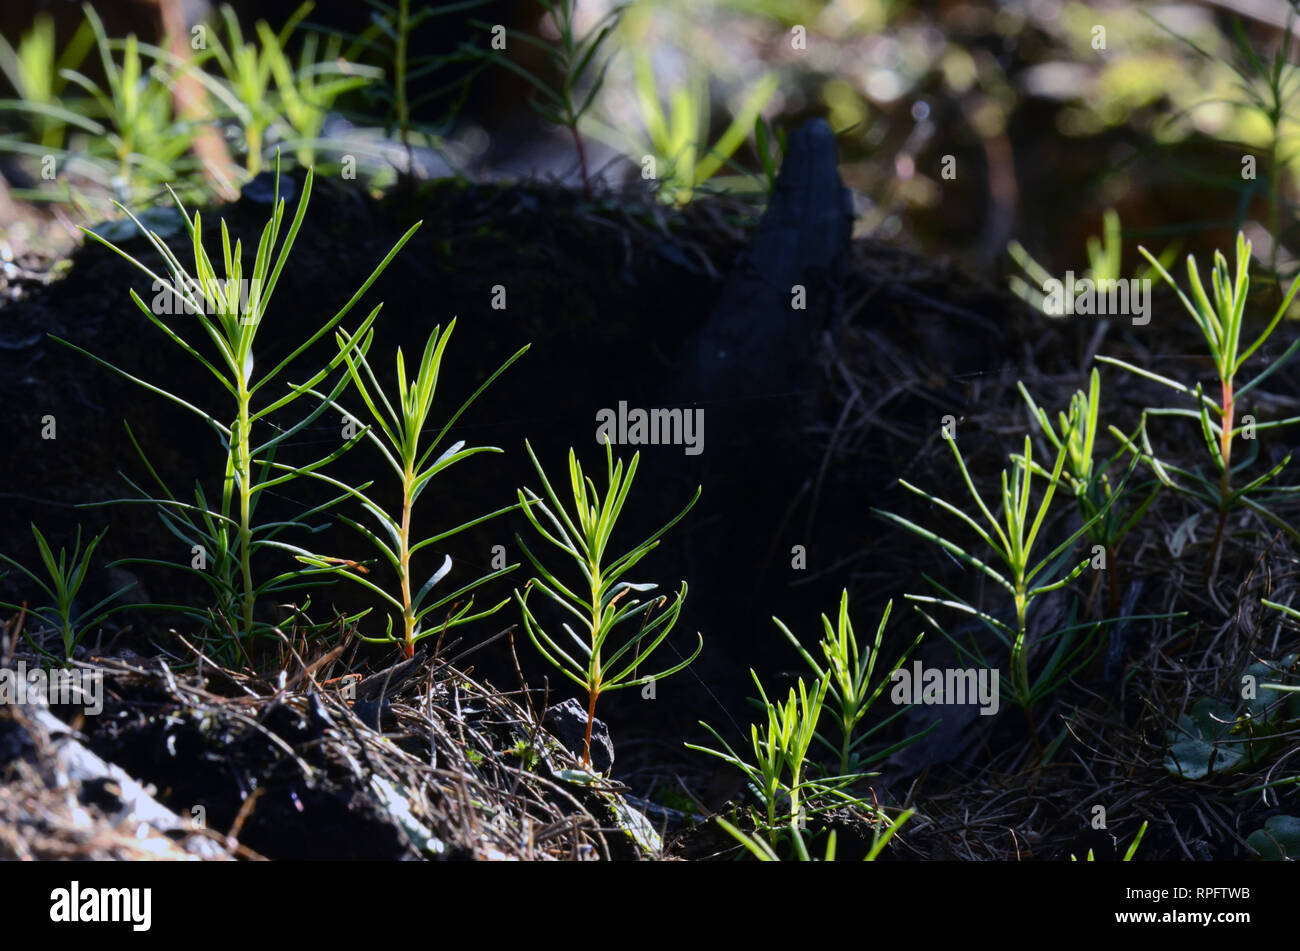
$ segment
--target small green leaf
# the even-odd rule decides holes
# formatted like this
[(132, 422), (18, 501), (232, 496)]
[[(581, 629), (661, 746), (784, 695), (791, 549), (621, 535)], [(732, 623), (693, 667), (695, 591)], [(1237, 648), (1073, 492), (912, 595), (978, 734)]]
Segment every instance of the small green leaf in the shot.
[(1265, 823), (1264, 827), (1250, 834), (1246, 840), (1247, 845), (1257, 853), (1260, 858), (1266, 861), (1293, 861), (1300, 860), (1300, 818), (1287, 815), (1277, 815), (1269, 818)]

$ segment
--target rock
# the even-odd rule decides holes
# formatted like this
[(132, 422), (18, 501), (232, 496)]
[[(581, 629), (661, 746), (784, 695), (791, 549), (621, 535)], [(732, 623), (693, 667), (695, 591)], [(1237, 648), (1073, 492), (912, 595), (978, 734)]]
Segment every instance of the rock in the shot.
[[(242, 189), (241, 198), (255, 204), (273, 206), (277, 195), (277, 178), (273, 169), (261, 172), (252, 178)], [(297, 192), (297, 182), (289, 175), (282, 175), (279, 180), (278, 197), (288, 204), (293, 202)]]
[[(542, 725), (580, 760), (583, 754), (584, 740), (587, 724), (587, 712), (578, 700), (570, 699), (548, 708)], [(590, 745), (592, 768), (597, 773), (607, 773), (612, 767), (614, 759), (614, 748), (606, 725), (600, 719), (593, 719)]]
[[(158, 802), (151, 792), (117, 765), (104, 760), (81, 743), (72, 729), (51, 714), (41, 703), (17, 704), (0, 723), (0, 767), (22, 760), (31, 762), (50, 790), (74, 789), (81, 804), (97, 807), (103, 818), (95, 819), (87, 809), (75, 809), (64, 818), (47, 813), (40, 821), (47, 823), (70, 822), (65, 832), (85, 838), (94, 831), (130, 829), (136, 849), (164, 858), (231, 859), (231, 855), (215, 841), (199, 833), (189, 821)], [(0, 795), (17, 802), (19, 790), (5, 783), (20, 781), (13, 772), (0, 769)], [(24, 818), (36, 824), (38, 817), (30, 815)]]
[[(704, 327), (685, 345), (674, 390), (677, 399), (706, 407), (713, 447), (720, 450), (761, 437), (763, 451), (770, 450), (777, 417), (785, 430), (800, 431), (812, 402), (818, 351), (825, 331), (833, 329), (838, 308), (838, 293), (846, 267), (853, 217), (851, 200), (838, 175), (834, 134), (825, 120), (812, 120), (791, 135), (786, 156), (767, 209), (753, 239), (737, 261), (719, 301)], [(754, 417), (762, 417), (764, 426), (754, 426)]]

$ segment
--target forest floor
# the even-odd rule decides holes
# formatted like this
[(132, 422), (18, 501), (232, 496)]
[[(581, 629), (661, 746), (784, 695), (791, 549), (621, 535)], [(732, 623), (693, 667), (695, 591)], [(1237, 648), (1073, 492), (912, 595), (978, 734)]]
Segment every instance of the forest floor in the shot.
[[(888, 510), (939, 529), (943, 513), (897, 486), (899, 477), (970, 509), (941, 428), (951, 415), (966, 463), (987, 499), (1027, 431), (1044, 446), (1015, 385), (1021, 381), (1051, 416), (1067, 406), (1100, 351), (1162, 374), (1204, 373), (1206, 362), (1188, 356), (1191, 322), (1171, 295), (1158, 296), (1149, 326), (1095, 318), (1049, 319), (993, 284), (881, 242), (854, 239), (833, 328), (824, 335), (799, 448), (770, 455), (760, 475), (715, 454), (701, 474), (682, 465), (681, 447), (642, 446), (647, 494), (630, 503), (632, 528), (663, 523), (703, 483), (701, 503), (644, 566), (667, 587), (691, 583), (680, 627), (703, 633), (707, 649), (691, 670), (659, 685), (658, 701), (614, 695), (599, 710), (617, 754), (610, 780), (593, 788), (573, 782), (574, 753), (544, 727), (544, 710), (573, 695), (515, 628), (512, 604), (479, 630), (426, 647), (411, 663), (359, 642), (347, 628), (318, 643), (286, 631), (259, 672), (223, 668), (172, 618), (126, 612), (78, 649), (76, 665), (104, 676), (103, 713), (0, 705), (0, 853), (6, 857), (629, 858), (647, 854), (638, 814), (662, 837), (664, 858), (728, 857), (738, 849), (708, 818), (747, 801), (741, 778), (682, 744), (704, 740), (700, 719), (747, 745), (749, 667), (783, 696), (800, 663), (770, 619), (779, 616), (808, 644), (847, 587), (861, 634), (893, 599), (884, 664), (924, 628), (904, 594), (931, 594), (928, 577), (997, 613), (1002, 606), (971, 571), (871, 511)], [(1258, 788), (1294, 773), (1299, 746), (1286, 716), (1277, 734), (1221, 737), (1225, 749), (1249, 751), (1221, 775), (1179, 777), (1170, 744), (1240, 698), (1242, 674), (1261, 661), (1291, 679), (1300, 637), (1259, 599), (1290, 603), (1297, 593), (1296, 545), (1250, 512), (1231, 517), (1217, 571), (1205, 578), (1214, 518), (1181, 494), (1163, 491), (1101, 580), (1091, 571), (1038, 607), (1030, 636), (1043, 639), (1069, 615), (1105, 616), (1112, 577), (1129, 622), (1102, 627), (1095, 657), (1034, 711), (1049, 753), (1036, 754), (1023, 713), (1006, 702), (994, 718), (947, 708), (933, 733), (887, 758), (867, 785), (880, 806), (917, 810), (884, 855), (891, 859), (1025, 860), (1117, 855), (1148, 821), (1138, 859), (1250, 858), (1247, 838), (1272, 817), (1297, 812), (1296, 785)], [(648, 406), (670, 385), (684, 342), (705, 323), (762, 210), (755, 202), (717, 197), (669, 210), (640, 195), (603, 195), (589, 203), (560, 188), (432, 182), (381, 198), (320, 182), (279, 296), (268, 360), (285, 351), (344, 300), (413, 220), (426, 223), (366, 299), (385, 302), (374, 352), (419, 352), (431, 325), (458, 319), (441, 388), (453, 407), (524, 342), (533, 349), (477, 402), (454, 435), (507, 451), (439, 494), (437, 519), (450, 525), (509, 503), (529, 477), (522, 441), (553, 461), (571, 444), (589, 452), (592, 410), (620, 399)], [(48, 338), (54, 333), (199, 402), (206, 398), (199, 379), (129, 303), (126, 289), (150, 290), (128, 263), (89, 242), (61, 257), (20, 249), (5, 262), (0, 327), (0, 387), (7, 452), (0, 465), (0, 548), (26, 565), (35, 562), (28, 522), (59, 539), (108, 527), (103, 559), (156, 556), (169, 542), (161, 524), (139, 506), (74, 507), (125, 495), (122, 476), (141, 470), (121, 420), (181, 484), (210, 472), (219, 447), (189, 419)], [(1153, 382), (1106, 367), (1103, 417), (1126, 433), (1167, 394)], [(114, 569), (86, 597), (134, 582), (140, 602), (199, 596), (150, 571)], [(24, 635), (42, 636), (31, 616), (15, 611), (0, 626), (2, 666), (38, 663)], [(1300, 376), (1281, 372), (1253, 401), (1263, 417), (1296, 415)], [(453, 555), (471, 564), (525, 525), (507, 518), (466, 536)], [(1152, 437), (1173, 459), (1194, 462), (1200, 431), (1168, 419)], [(219, 212), (249, 248), (268, 208), (247, 197)], [(865, 850), (872, 829), (850, 814), (831, 817), (845, 858)], [(936, 710), (918, 706), (881, 733), (882, 747), (935, 724)], [(954, 664), (953, 645), (931, 630), (915, 656), (929, 667)], [(86, 764), (87, 751), (147, 787), (152, 806), (112, 774)], [(1063, 539), (1078, 521), (1064, 501), (1044, 531)], [(0, 580), (6, 600), (35, 601), (13, 573)], [(35, 440), (47, 414), (59, 420), (57, 440)], [(142, 839), (136, 820), (156, 807), (159, 818)], [(790, 551), (804, 545), (808, 565), (792, 570)], [(494, 286), (508, 286), (508, 306), (493, 308)], [(1289, 451), (1284, 436), (1265, 445), (1279, 459)], [(342, 555), (356, 540), (326, 534)], [(374, 462), (344, 457), (364, 477)], [(329, 438), (330, 422), (304, 437)], [(1092, 827), (1099, 804), (1108, 828)]]

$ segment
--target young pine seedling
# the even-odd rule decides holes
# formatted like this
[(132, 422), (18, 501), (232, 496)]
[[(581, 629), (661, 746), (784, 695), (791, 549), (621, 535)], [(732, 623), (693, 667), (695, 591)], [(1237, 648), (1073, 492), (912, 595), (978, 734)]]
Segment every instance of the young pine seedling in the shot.
[[(625, 472), (622, 459), (615, 465), (609, 440), (605, 440), (607, 488), (603, 498), (570, 449), (568, 456), (572, 515), (551, 484), (530, 445), (525, 445), (545, 492), (545, 499), (527, 488), (518, 490), (520, 504), (529, 522), (542, 538), (566, 554), (582, 575), (582, 587), (574, 589), (559, 580), (518, 537), (522, 551), (538, 573), (521, 592), (515, 591), (526, 632), (544, 658), (565, 676), (588, 692), (588, 713), (582, 763), (590, 769), (590, 739), (597, 701), (601, 693), (656, 682), (689, 666), (703, 648), (702, 635), (689, 657), (655, 674), (639, 674), (640, 667), (667, 638), (678, 617), (688, 588), (685, 581), (670, 604), (665, 596), (642, 602), (635, 594), (654, 590), (658, 585), (620, 580), (660, 543), (658, 539), (686, 515), (700, 495), (700, 487), (682, 511), (643, 542), (617, 558), (607, 560), (606, 549), (631, 488), (640, 458), (635, 453)], [(534, 588), (577, 621), (578, 632), (567, 622), (561, 624), (567, 636), (564, 646), (541, 626), (527, 600)], [(607, 645), (616, 628), (625, 631), (637, 621), (636, 630)]]
[[(34, 617), (47, 625), (59, 635), (63, 650), (62, 660), (71, 661), (74, 650), (87, 634), (128, 605), (108, 606), (134, 585), (128, 585), (83, 611), (78, 609), (76, 599), (86, 579), (95, 549), (106, 533), (106, 529), (92, 539), (83, 552), (81, 548), (81, 531), (79, 527), (70, 558), (66, 549), (61, 548), (56, 559), (49, 544), (36, 525), (32, 523), (31, 528), (47, 575), (46, 579), (1, 552), (0, 559), (14, 566), (44, 592), (49, 601), (30, 612)], [(29, 643), (42, 654), (49, 655), (34, 638), (29, 624), (27, 631)], [(25, 606), (0, 601), (0, 607), (21, 611)]]
[[(188, 157), (194, 131), (175, 113), (171, 90), (158, 66), (156, 53), (152, 66), (147, 62), (150, 48), (131, 33), (123, 41), (110, 40), (98, 15), (88, 3), (82, 7), (94, 35), (104, 86), (75, 70), (64, 70), (61, 77), (90, 96), (80, 112), (95, 124), (85, 150), (117, 195), (132, 199), (155, 193), (163, 183), (179, 180), (196, 167), (193, 159)], [(75, 120), (76, 112), (66, 112), (68, 122), (86, 129), (86, 124)], [(120, 50), (120, 63), (115, 55)]]
[(306, 30), (302, 37), (297, 69), (293, 67), (280, 39), (264, 21), (256, 24), (264, 47), (273, 50), (270, 65), (278, 90), (280, 113), (291, 129), (299, 165), (305, 167), (315, 164), (318, 148), (327, 144), (322, 135), (335, 102), (353, 90), (368, 88), (383, 76), (382, 70), (346, 61), (342, 56), (342, 39), (336, 35), (327, 36), (322, 47), (320, 32)]
[[(314, 175), (309, 169), (294, 218), (280, 243), (285, 214), (278, 160), (272, 216), (262, 231), (250, 275), (246, 280), (241, 243), (232, 244), (224, 220), (221, 224), (223, 278), (219, 276), (204, 244), (200, 212), (191, 217), (173, 194), (189, 234), (193, 275), (164, 241), (119, 204), (166, 263), (169, 280), (95, 232), (86, 233), (134, 264), (162, 290), (148, 306), (133, 288), (129, 296), (147, 319), (218, 382), (227, 399), (225, 412), (209, 412), (65, 340), (53, 338), (197, 416), (216, 431), (226, 455), (219, 502), (210, 502), (200, 484), (194, 505), (177, 501), (136, 442), (137, 451), (164, 495), (152, 496), (130, 483), (143, 497), (127, 500), (155, 506), (166, 527), (184, 544), (186, 561), (154, 562), (189, 572), (213, 591), (219, 646), (235, 648), (251, 660), (253, 639), (267, 627), (256, 615), (260, 599), (320, 584), (323, 569), (289, 571), (269, 578), (257, 578), (253, 563), (267, 546), (301, 552), (274, 539), (287, 528), (308, 528), (306, 519), (346, 497), (341, 496), (288, 521), (262, 522), (256, 516), (257, 503), (264, 493), (317, 470), (342, 455), (361, 438), (360, 434), (317, 460), (296, 467), (275, 462), (276, 449), (316, 420), (329, 405), (324, 401), (298, 420), (276, 427), (273, 435), (254, 434), (273, 427), (268, 417), (283, 412), (345, 362), (352, 351), (345, 348), (300, 384), (282, 384), (284, 371), (349, 313), (420, 225), (409, 228), (348, 302), (275, 365), (263, 369), (258, 358), (257, 338), (307, 211)], [(211, 342), (211, 359), (186, 338), (195, 324)], [(369, 341), (367, 333), (382, 305), (371, 310), (349, 341)], [(180, 311), (184, 337), (158, 312)], [(341, 373), (328, 399), (336, 398), (349, 380)]]
[[(1086, 241), (1087, 269), (1083, 275), (1099, 288), (1124, 279), (1122, 267), (1123, 251), (1121, 223), (1118, 213), (1112, 208), (1103, 213), (1103, 231), (1101, 236), (1090, 235)], [(1025, 276), (1013, 275), (1009, 281), (1011, 291), (1039, 310), (1044, 310), (1049, 283), (1054, 277), (1017, 241), (1010, 241), (1007, 249), (1014, 262), (1023, 270)], [(1160, 261), (1165, 264), (1172, 262), (1177, 248), (1172, 244), (1161, 253)], [(1137, 270), (1132, 276), (1139, 280), (1146, 280), (1155, 272), (1148, 266)]]
[(774, 73), (764, 74), (748, 92), (740, 108), (724, 131), (711, 147), (707, 144), (711, 111), (706, 80), (701, 75), (671, 91), (667, 113), (661, 103), (653, 66), (648, 55), (642, 51), (636, 59), (636, 92), (650, 152), (664, 171), (657, 175), (661, 198), (680, 205), (689, 202), (698, 188), (720, 171), (745, 141), (751, 129), (755, 129), (757, 147), (771, 185), (775, 184), (776, 170), (766, 130), (759, 123), (761, 113), (776, 92), (778, 81)]
[[(104, 128), (64, 106), (63, 93), (68, 81), (64, 71), (77, 68), (95, 45), (95, 37), (89, 20), (83, 20), (62, 52), (57, 51), (55, 20), (49, 12), (41, 12), (34, 17), (28, 30), (21, 35), (15, 48), (6, 37), (0, 36), (0, 71), (20, 98), (0, 101), (4, 110), (27, 114), (29, 124), (21, 141), (32, 147), (63, 155), (70, 126), (101, 134)], [(0, 144), (9, 145), (7, 138), (0, 138)]]
[[(1268, 252), (1268, 270), (1276, 276), (1283, 229), (1283, 213), (1285, 202), (1283, 179), (1295, 156), (1293, 147), (1295, 130), (1289, 127), (1296, 121), (1295, 96), (1300, 90), (1300, 73), (1292, 59), (1294, 50), (1296, 5), (1289, 2), (1285, 24), (1278, 24), (1283, 40), (1268, 58), (1261, 57), (1253, 47), (1250, 37), (1238, 17), (1233, 20), (1236, 56), (1224, 56), (1216, 50), (1206, 49), (1148, 14), (1153, 23), (1208, 62), (1231, 70), (1235, 77), (1231, 85), (1235, 96), (1226, 98), (1217, 94), (1202, 104), (1220, 113), (1226, 106), (1242, 114), (1236, 127), (1242, 131), (1237, 140), (1223, 143), (1253, 157), (1263, 152), (1264, 169), (1263, 196), (1267, 204), (1267, 226), (1271, 240)], [(1253, 175), (1242, 177), (1242, 204), (1255, 199), (1260, 184)], [(1179, 112), (1176, 121), (1182, 121), (1189, 110)]]
[[(559, 77), (557, 83), (494, 51), (478, 54), (490, 58), (528, 82), (535, 92), (530, 104), (544, 120), (569, 132), (576, 148), (585, 199), (591, 199), (591, 182), (585, 144), (579, 127), (603, 85), (610, 58), (602, 54), (605, 43), (617, 26), (626, 7), (615, 5), (584, 33), (577, 33), (576, 14), (577, 0), (538, 0), (558, 35), (558, 41), (552, 43), (520, 31), (511, 31), (508, 36), (540, 51), (549, 62), (550, 68)], [(480, 21), (472, 21), (478, 28), (492, 30), (494, 25)]]
[[(859, 647), (848, 613), (848, 590), (842, 592), (836, 626), (823, 614), (824, 637), (820, 643), (826, 666), (822, 666), (779, 619), (773, 619), (817, 677), (810, 691), (801, 678), (784, 703), (771, 702), (755, 672), (751, 671), (766, 719), (766, 729), (751, 724), (752, 763), (740, 755), (710, 725), (701, 723), (721, 745), (721, 750), (687, 744), (690, 748), (716, 756), (742, 771), (761, 804), (763, 813), (750, 812), (756, 832), (752, 837), (720, 818), (718, 823), (760, 860), (776, 860), (778, 842), (788, 840), (800, 861), (811, 857), (805, 839), (805, 818), (839, 806), (857, 808), (873, 816), (878, 829), (873, 858), (907, 817), (890, 822), (880, 809), (846, 791), (846, 787), (869, 775), (857, 770), (917, 740), (922, 734), (915, 734), (871, 756), (858, 755), (858, 747), (908, 709), (904, 707), (870, 730), (860, 731), (861, 721), (920, 639), (918, 635), (885, 677), (875, 680), (875, 667), (892, 604), (886, 606), (872, 647)], [(814, 739), (833, 753), (840, 775), (824, 775), (810, 755)], [(829, 697), (841, 736), (838, 747), (817, 730), (828, 708)], [(827, 860), (834, 859), (834, 832), (827, 845)]]
[(828, 684), (828, 693), (834, 704), (841, 740), (837, 746), (819, 735), (818, 739), (838, 756), (839, 773), (847, 774), (889, 755), (918, 738), (921, 734), (914, 735), (887, 749), (864, 758), (857, 753), (858, 748), (908, 709), (903, 706), (885, 720), (865, 731), (858, 730), (861, 722), (888, 684), (893, 673), (901, 667), (924, 635), (919, 634), (900, 656), (888, 673), (877, 681), (874, 674), (886, 626), (892, 607), (892, 601), (887, 604), (877, 629), (873, 645), (860, 647), (848, 613), (848, 591), (843, 590), (836, 625), (823, 613), (824, 635), (819, 645), (824, 656), (824, 668), (780, 619), (772, 618), (820, 681), (824, 678)]
[[(336, 340), (349, 377), (375, 424), (364, 431), (399, 479), (401, 490), (401, 515), (391, 515), (364, 493), (366, 486), (352, 487), (320, 472), (315, 474), (357, 500), (379, 525), (381, 535), (344, 516), (339, 517), (371, 541), (398, 576), (400, 592), (396, 597), (348, 566), (337, 573), (373, 591), (402, 617), (401, 637), (392, 636), (392, 614), (385, 637), (362, 637), (372, 642), (400, 643), (406, 657), (413, 656), (415, 643), (432, 632), (423, 625), (429, 614), (460, 599), (482, 584), (517, 568), (514, 564), (478, 578), (429, 604), (425, 603), (435, 586), (452, 570), (452, 558), (446, 555), (440, 567), (416, 590), (419, 579), (411, 561), (418, 552), (516, 507), (512, 505), (418, 541), (411, 535), (416, 503), (435, 477), (456, 463), (482, 452), (502, 452), (496, 447), (468, 447), (458, 440), (432, 459), (444, 438), (471, 403), (529, 348), (525, 345), (498, 368), (459, 408), (424, 446), (421, 442), (433, 403), (442, 360), (456, 323), (452, 320), (444, 334), (436, 326), (429, 337), (414, 380), (409, 380), (402, 350), (396, 352), (397, 407), (384, 394), (366, 357), (373, 330), (367, 332), (367, 340), (358, 347), (354, 334), (336, 333)], [(435, 629), (443, 631), (490, 615), (506, 604), (509, 598), (487, 610), (472, 614), (473, 598), (454, 608), (452, 615)], [(324, 569), (340, 561), (301, 551), (299, 561)], [(348, 419), (354, 418), (334, 400), (325, 398)]]
[(230, 92), (222, 98), (238, 121), (243, 132), (247, 174), (250, 178), (261, 172), (268, 135), (281, 119), (280, 105), (276, 100), (272, 83), (276, 68), (284, 68), (285, 48), (295, 29), (311, 9), (311, 4), (301, 4), (277, 34), (262, 20), (256, 25), (258, 41), (245, 39), (236, 14), (230, 6), (222, 5), (220, 12), (226, 28), (226, 43), (213, 29), (206, 58), (216, 59)]
[(722, 746), (719, 750), (687, 743), (687, 747), (719, 758), (737, 768), (745, 775), (763, 807), (764, 813), (759, 824), (768, 832), (800, 825), (809, 811), (822, 807), (830, 789), (820, 781), (809, 777), (810, 752), (830, 684), (830, 674), (824, 674), (814, 683), (811, 693), (801, 677), (784, 703), (770, 701), (757, 675), (751, 668), (751, 675), (759, 692), (759, 702), (766, 716), (765, 728), (751, 724), (751, 740), (754, 758), (752, 763), (740, 755), (708, 724), (700, 722)]
[[(1032, 708), (1090, 660), (1089, 637), (1071, 645), (1077, 630), (1091, 625), (1071, 625), (1053, 632), (1057, 642), (1049, 659), (1036, 674), (1031, 673), (1030, 659), (1036, 645), (1029, 644), (1028, 616), (1035, 599), (1067, 586), (1089, 566), (1090, 559), (1069, 563), (1070, 552), (1078, 539), (1089, 530), (1101, 513), (1086, 521), (1045, 556), (1037, 559), (1038, 543), (1068, 457), (1068, 445), (1058, 447), (1053, 469), (1046, 473), (1046, 484), (1035, 512), (1031, 515), (1034, 475), (1044, 469), (1034, 464), (1031, 439), (1026, 435), (1022, 455), (1012, 455), (1010, 473), (1004, 469), (1001, 476), (1001, 519), (996, 516), (974, 485), (955, 439), (949, 439), (961, 478), (983, 518), (984, 525), (953, 504), (900, 479), (900, 485), (961, 520), (994, 552), (996, 563), (980, 557), (958, 543), (896, 514), (874, 510), (881, 516), (938, 545), (966, 565), (985, 575), (1009, 595), (1013, 607), (1011, 625), (976, 607), (931, 581), (946, 598), (908, 595), (908, 600), (945, 606), (975, 617), (1008, 649), (1010, 697), (1026, 714), (1035, 747), (1040, 748)], [(918, 606), (925, 619), (951, 641), (963, 656), (971, 656), (983, 666), (990, 666), (975, 652), (959, 644)]]
[[(412, 54), (423, 44), (416, 33), (438, 18), (486, 5), (489, 0), (459, 0), (436, 6), (427, 2), (364, 0), (371, 9), (370, 26), (357, 35), (316, 28), (351, 41), (343, 54), (350, 67), (363, 56), (383, 67), (379, 77), (368, 85), (364, 94), (383, 110), (387, 136), (396, 135), (406, 153), (406, 167), (399, 172), (399, 182), (415, 173), (414, 147), (421, 143), (436, 146), (438, 133), (450, 129), (479, 67), (469, 68), (465, 65), (479, 58), (477, 52), (463, 47), (458, 51), (419, 56)], [(433, 129), (416, 120), (418, 111), (439, 101), (439, 113), (445, 116)], [(371, 114), (344, 113), (355, 122), (368, 123)], [(441, 76), (450, 78), (429, 88)]]
[[(308, 0), (295, 9), (277, 32), (263, 19), (255, 23), (256, 39), (245, 37), (234, 10), (224, 4), (219, 11), (225, 26), (225, 42), (214, 31), (205, 51), (175, 65), (204, 87), (242, 130), (247, 175), (251, 177), (261, 170), (265, 151), (271, 143), (295, 149), (300, 165), (310, 166), (328, 114), (336, 99), (353, 90), (367, 87), (384, 76), (382, 70), (349, 62), (342, 56), (343, 38), (332, 34), (321, 49), (319, 33), (309, 30), (297, 31), (314, 5)], [(299, 65), (295, 68), (287, 50), (300, 42)], [(219, 77), (203, 69), (208, 61), (215, 61)]]
[[(760, 804), (761, 811), (748, 810), (755, 832), (752, 836), (721, 818), (718, 824), (760, 860), (779, 860), (778, 849), (788, 842), (795, 856), (802, 861), (811, 860), (807, 839), (825, 830), (808, 831), (808, 819), (840, 806), (860, 810), (872, 816), (879, 830), (890, 822), (879, 808), (845, 791), (845, 787), (867, 775), (856, 773), (830, 777), (814, 776), (815, 762), (810, 754), (824, 710), (833, 675), (830, 671), (823, 672), (809, 689), (801, 677), (784, 702), (770, 701), (756, 673), (750, 670), (759, 694), (759, 705), (766, 718), (765, 727), (757, 723), (751, 725), (752, 762), (741, 755), (707, 723), (700, 723), (719, 742), (720, 750), (688, 743), (686, 747), (717, 757), (741, 771)], [(834, 858), (835, 848), (833, 831), (827, 844), (826, 861)], [(875, 853), (884, 847), (892, 831), (881, 840), (878, 830)]]
[[(1143, 248), (1139, 248), (1164, 280), (1174, 289), (1203, 336), (1215, 367), (1220, 399), (1207, 396), (1200, 382), (1193, 387), (1114, 358), (1099, 355), (1097, 359), (1165, 385), (1189, 398), (1196, 408), (1149, 408), (1145, 413), (1196, 419), (1218, 478), (1208, 477), (1200, 471), (1178, 468), (1156, 458), (1143, 428), (1141, 449), (1117, 432), (1128, 448), (1153, 470), (1163, 484), (1205, 502), (1218, 512), (1218, 520), (1205, 575), (1211, 579), (1217, 567), (1228, 513), (1242, 507), (1255, 511), (1298, 540), (1300, 533), (1270, 509), (1270, 503), (1299, 491), (1300, 487), (1268, 488), (1289, 461), (1290, 456), (1244, 485), (1234, 486), (1234, 477), (1250, 467), (1259, 453), (1255, 433), (1300, 422), (1300, 416), (1268, 422), (1245, 421), (1238, 426), (1238, 411), (1242, 398), (1284, 365), (1300, 346), (1300, 337), (1249, 382), (1239, 386), (1237, 376), (1251, 356), (1261, 348), (1281, 322), (1300, 287), (1300, 275), (1294, 281), (1263, 331), (1251, 344), (1243, 347), (1242, 334), (1250, 277), (1251, 244), (1240, 232), (1237, 239), (1235, 272), (1222, 253), (1216, 252), (1209, 293), (1202, 282), (1193, 256), (1188, 255), (1187, 266), (1192, 298), (1186, 296), (1165, 268)], [(1233, 459), (1235, 439), (1244, 433), (1251, 444), (1251, 455), (1237, 464)]]
[[(1016, 385), (1050, 444), (1058, 451), (1065, 450), (1068, 459), (1061, 472), (1061, 480), (1074, 494), (1081, 516), (1089, 526), (1086, 533), (1089, 542), (1103, 554), (1105, 571), (1109, 581), (1108, 598), (1110, 613), (1117, 616), (1120, 609), (1120, 582), (1119, 551), (1126, 536), (1143, 517), (1158, 493), (1160, 486), (1157, 481), (1146, 496), (1130, 511), (1117, 503), (1138, 461), (1133, 457), (1120, 485), (1112, 487), (1108, 473), (1128, 451), (1122, 444), (1109, 459), (1098, 462), (1095, 457), (1101, 390), (1100, 374), (1095, 368), (1090, 375), (1088, 392), (1076, 391), (1071, 400), (1069, 413), (1058, 413), (1059, 427), (1054, 427), (1049, 416), (1034, 400), (1021, 381)], [(1037, 474), (1046, 477), (1050, 474), (1035, 464)]]

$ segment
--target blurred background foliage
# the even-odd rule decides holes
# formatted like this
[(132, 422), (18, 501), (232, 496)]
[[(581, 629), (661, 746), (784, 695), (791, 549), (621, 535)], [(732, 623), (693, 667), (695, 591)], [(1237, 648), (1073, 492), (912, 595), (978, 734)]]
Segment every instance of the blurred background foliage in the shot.
[[(683, 202), (716, 191), (764, 193), (779, 158), (780, 133), (809, 116), (827, 116), (840, 141), (842, 175), (855, 194), (858, 232), (956, 258), (973, 269), (1007, 268), (1006, 245), (1017, 239), (1052, 273), (1086, 269), (1086, 238), (1101, 232), (1106, 209), (1121, 213), (1125, 268), (1136, 266), (1136, 243), (1199, 250), (1222, 245), (1239, 226), (1248, 228), (1263, 259), (1289, 274), (1297, 234), (1290, 203), (1299, 155), (1290, 100), (1296, 84), (1287, 35), (1291, 6), (1282, 0), (1143, 3), (1060, 0), (913, 3), (899, 0), (579, 0), (572, 14), (575, 36), (612, 23), (575, 86), (579, 100), (595, 92), (577, 124), (594, 178), (608, 190), (647, 184), (666, 201)], [(12, 225), (26, 221), (15, 203), (52, 202), (82, 218), (112, 216), (109, 197), (141, 205), (163, 197), (166, 182), (193, 198), (234, 193), (281, 147), (296, 160), (339, 171), (348, 155), (377, 189), (404, 176), (581, 180), (572, 138), (529, 109), (540, 82), (561, 89), (566, 81), (543, 48), (563, 41), (554, 20), (536, 0), (472, 0), (433, 7), (413, 0), (290, 2), (174, 3), (188, 31), (206, 24), (206, 48), (163, 39), (167, 0), (95, 2), (92, 10), (45, 0), (9, 0), (0, 18), (0, 152), (7, 189), (0, 210)], [(210, 129), (218, 130), (226, 162), (188, 146)], [(175, 92), (187, 81), (203, 105), (184, 105)], [(491, 45), (496, 25), (509, 32), (504, 52)], [(50, 154), (59, 170), (52, 183), (40, 175)], [(1253, 178), (1242, 173), (1248, 155), (1257, 163)]]

